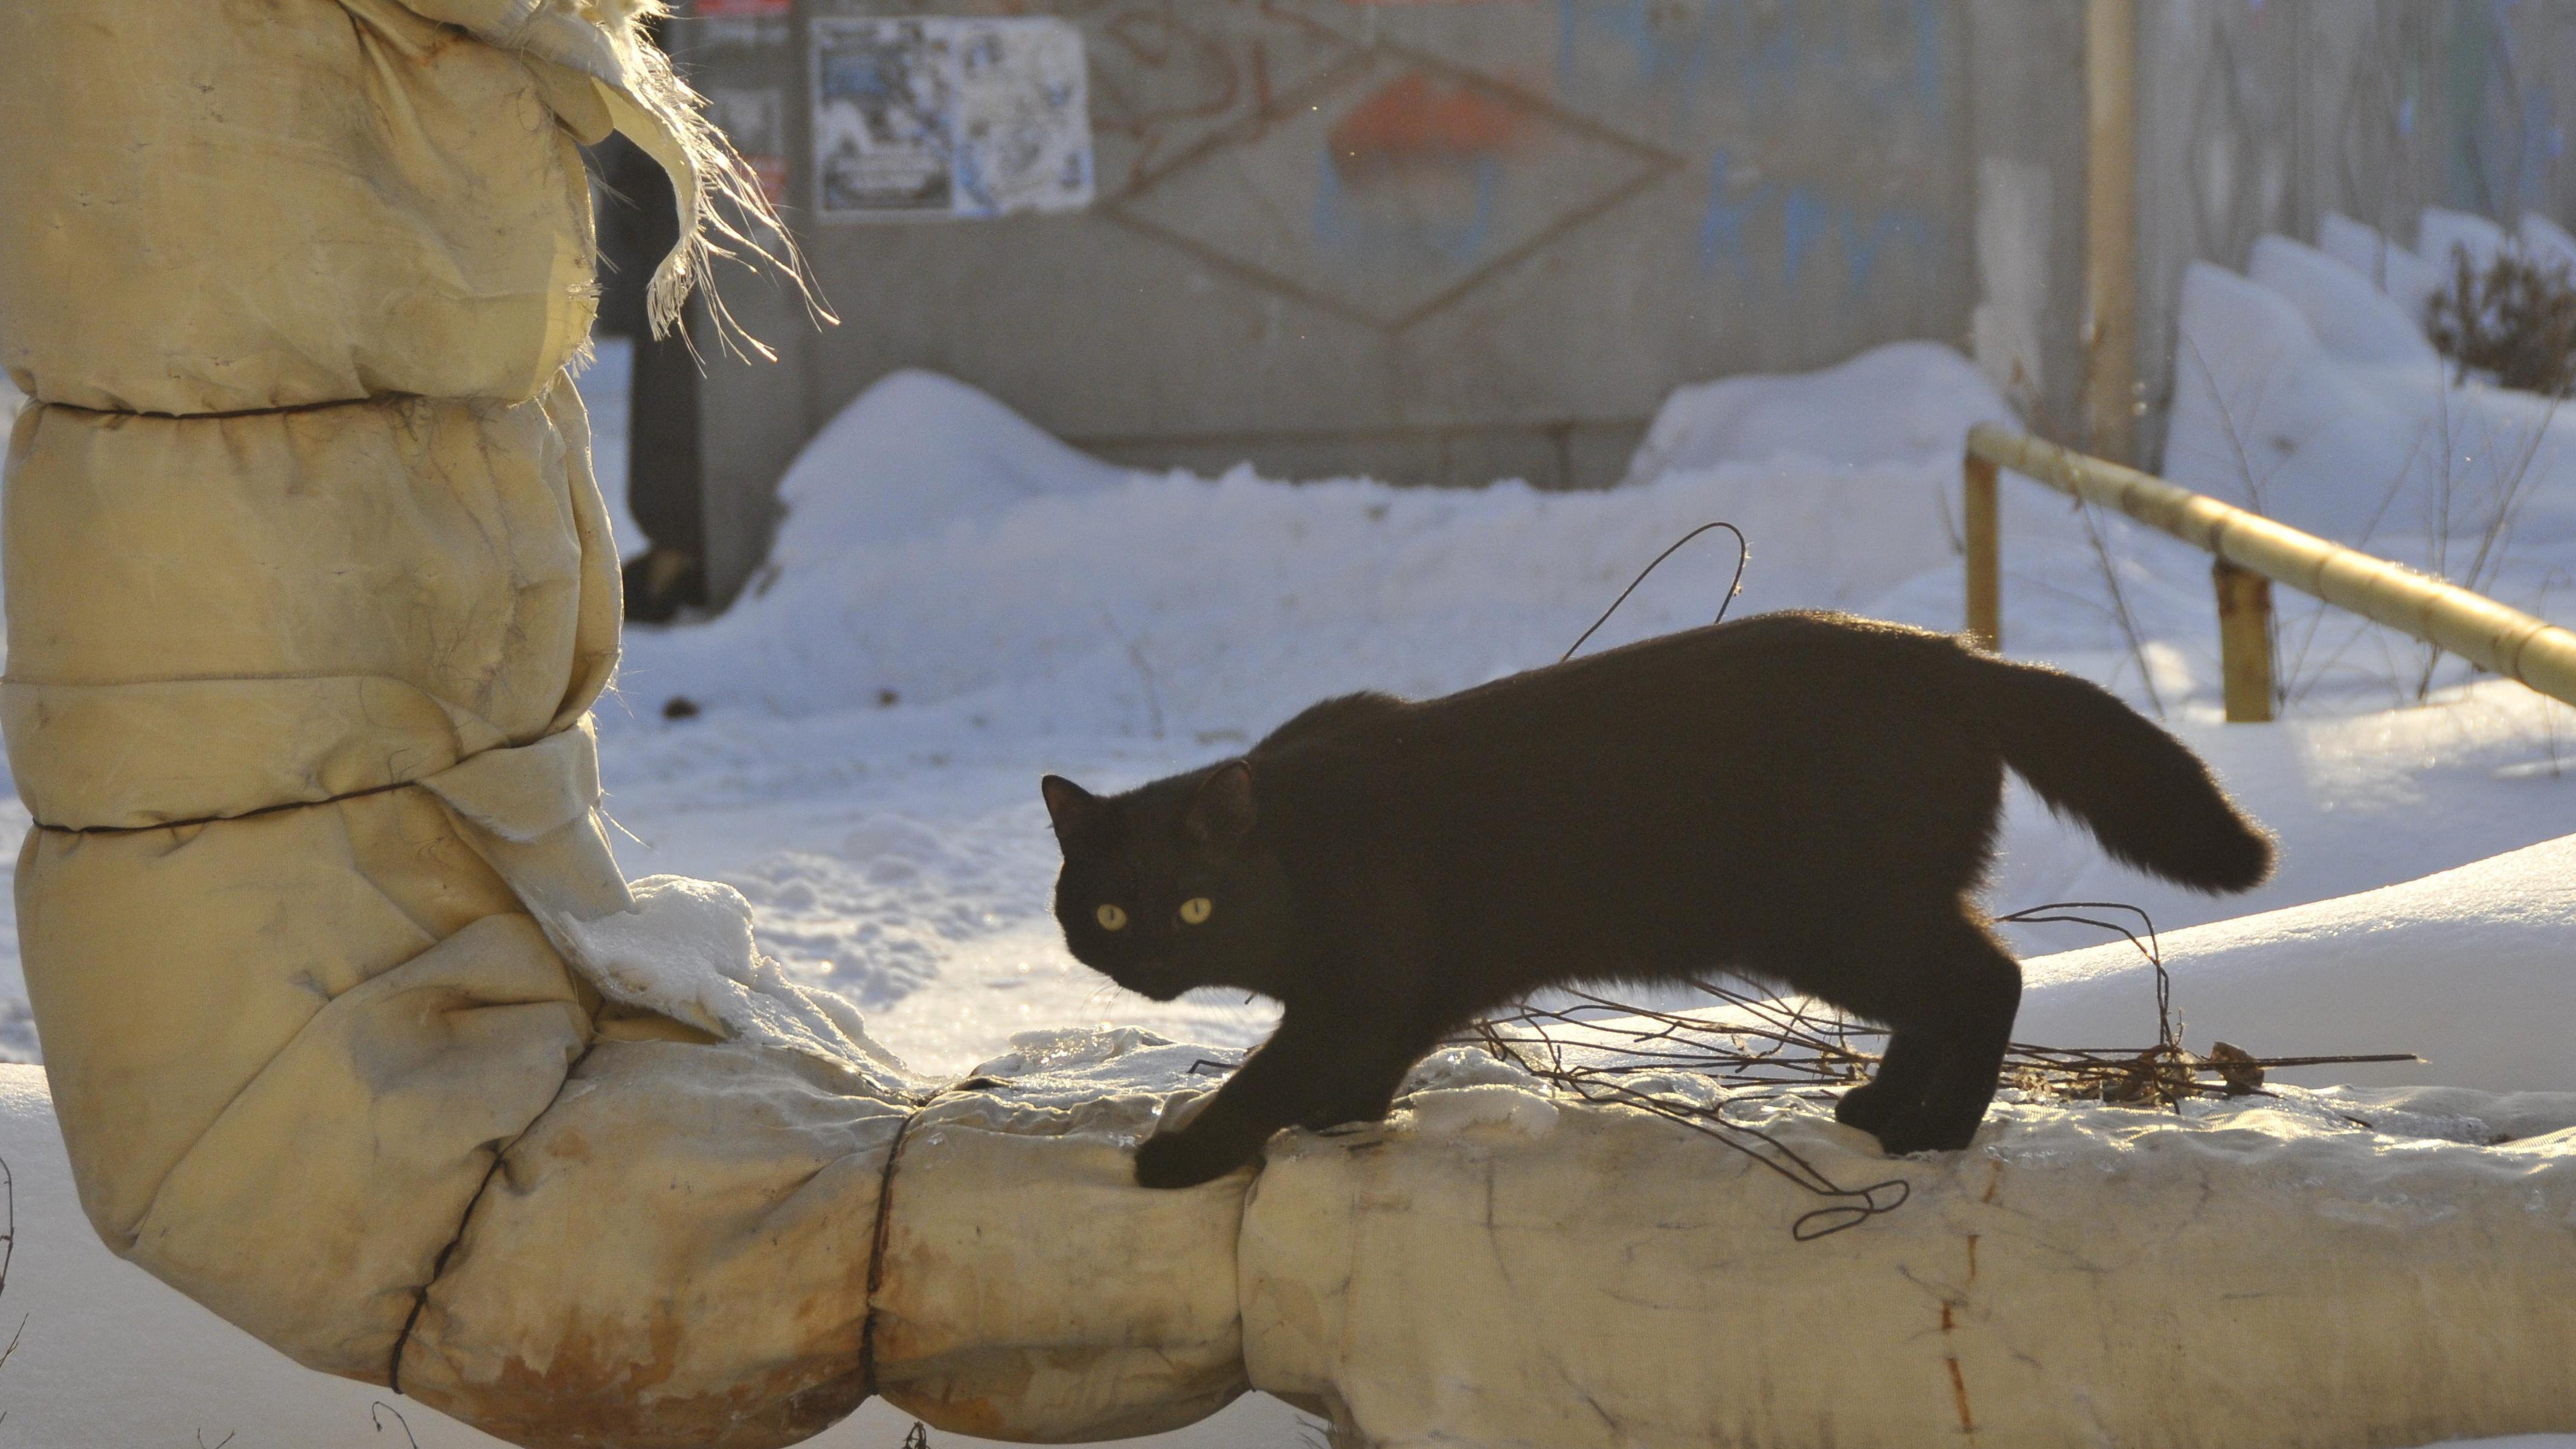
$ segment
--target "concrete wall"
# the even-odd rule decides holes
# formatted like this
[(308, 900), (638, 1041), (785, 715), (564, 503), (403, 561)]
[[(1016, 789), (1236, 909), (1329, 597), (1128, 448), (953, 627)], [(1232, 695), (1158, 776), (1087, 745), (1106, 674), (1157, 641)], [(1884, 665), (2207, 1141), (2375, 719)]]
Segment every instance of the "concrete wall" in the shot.
[[(857, 391), (895, 367), (928, 366), (968, 380), (1081, 446), (1118, 461), (1216, 470), (1247, 459), (1269, 474), (1468, 484), (1516, 474), (1546, 488), (1615, 482), (1654, 408), (1675, 384), (1729, 373), (1809, 368), (1902, 336), (1966, 342), (1976, 290), (1965, 10), (1939, 0), (1831, 0), (1787, 6), (1736, 0), (1480, 0), (1366, 6), (1345, 0), (1098, 0), (1003, 6), (947, 0), (796, 0), (784, 15), (746, 17), (738, 0), (674, 30), (672, 43), (748, 151), (776, 155), (799, 239), (844, 323), (812, 334), (775, 297), (726, 295), (787, 357), (756, 376), (718, 364), (707, 376), (712, 484), (757, 476)], [(800, 37), (820, 16), (1054, 13), (1080, 26), (1088, 51), (1098, 200), (1078, 214), (900, 225), (814, 221)], [(1407, 145), (1403, 116), (1427, 103), (1448, 118), (1434, 144)]]
[[(1248, 459), (1268, 474), (1463, 484), (1517, 475), (1546, 488), (1615, 482), (1651, 411), (1674, 385), (1732, 373), (1812, 368), (1889, 339), (1927, 337), (1968, 347), (2042, 432), (2076, 441), (2085, 347), (2085, 5), (2066, 0), (1041, 0), (702, 0), (671, 42), (739, 144), (767, 173), (842, 325), (818, 331), (774, 284), (729, 277), (725, 300), (782, 358), (756, 367), (712, 355), (693, 402), (703, 417), (710, 581), (719, 602), (755, 570), (774, 519), (769, 489), (802, 441), (867, 384), (901, 366), (933, 367), (984, 388), (1054, 432), (1115, 461), (1214, 471)], [(2409, 239), (2423, 205), (2574, 216), (2560, 97), (2576, 97), (2576, 0), (2138, 0), (2138, 342), (2147, 462), (2175, 381), (2170, 324), (2183, 268), (2196, 258), (2240, 268), (2263, 230), (2313, 237), (2318, 214), (2336, 208)], [(1081, 213), (907, 225), (816, 220), (805, 48), (810, 23), (831, 16), (1050, 13), (1079, 25), (1087, 48), (1097, 201)], [(1445, 116), (1435, 144), (1406, 144), (1407, 107)]]
[(2070, 0), (1972, 0), (1967, 7), (1969, 108), (1971, 117), (1974, 301), (1966, 345), (1987, 373), (2026, 416), (2055, 436), (2071, 436), (2081, 397), (2084, 351), (2079, 322), (2084, 307), (2086, 134), (2085, 7)]

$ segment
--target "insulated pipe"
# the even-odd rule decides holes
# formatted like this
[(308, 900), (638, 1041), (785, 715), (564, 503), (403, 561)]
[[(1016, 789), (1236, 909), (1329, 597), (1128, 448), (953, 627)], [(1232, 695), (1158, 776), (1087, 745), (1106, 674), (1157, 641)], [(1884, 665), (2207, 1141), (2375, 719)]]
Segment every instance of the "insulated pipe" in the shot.
[(2190, 491), (2148, 474), (1991, 424), (1972, 426), (1966, 442), (1968, 457), (2013, 470), (2071, 496), (2109, 507), (2230, 563), (2419, 639), (2561, 701), (2576, 705), (2576, 634), (2455, 585)]

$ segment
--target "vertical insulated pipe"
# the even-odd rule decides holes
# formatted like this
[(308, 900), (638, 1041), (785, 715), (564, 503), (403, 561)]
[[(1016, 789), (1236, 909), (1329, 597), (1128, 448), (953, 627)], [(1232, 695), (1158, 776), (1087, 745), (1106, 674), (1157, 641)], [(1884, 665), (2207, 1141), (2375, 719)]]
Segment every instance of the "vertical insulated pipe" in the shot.
[(2136, 141), (2136, 0), (2090, 0), (2085, 34), (2088, 117), (2084, 347), (2085, 367), (2084, 417), (2086, 451), (2125, 463), (2139, 463), (2135, 426), (2140, 409), (2135, 357)]
[(1963, 465), (1963, 514), (1966, 588), (1966, 625), (1968, 633), (1985, 649), (2000, 652), (1998, 465), (1973, 453), (1966, 456)]
[(2227, 722), (2270, 722), (2274, 717), (2274, 645), (2270, 579), (2222, 559), (2213, 562), (2212, 571), (2220, 624), (2224, 707)]

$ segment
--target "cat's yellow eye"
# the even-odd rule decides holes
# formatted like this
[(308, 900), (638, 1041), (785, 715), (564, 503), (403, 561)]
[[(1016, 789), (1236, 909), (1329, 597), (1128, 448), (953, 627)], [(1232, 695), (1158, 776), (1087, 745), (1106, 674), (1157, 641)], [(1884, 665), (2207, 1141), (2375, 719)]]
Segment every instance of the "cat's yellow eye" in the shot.
[(1095, 917), (1102, 928), (1111, 931), (1118, 931), (1125, 927), (1128, 920), (1127, 914), (1119, 905), (1104, 903), (1097, 907)]
[(1212, 900), (1203, 896), (1188, 899), (1179, 908), (1179, 918), (1186, 924), (1196, 925), (1205, 923), (1212, 914)]

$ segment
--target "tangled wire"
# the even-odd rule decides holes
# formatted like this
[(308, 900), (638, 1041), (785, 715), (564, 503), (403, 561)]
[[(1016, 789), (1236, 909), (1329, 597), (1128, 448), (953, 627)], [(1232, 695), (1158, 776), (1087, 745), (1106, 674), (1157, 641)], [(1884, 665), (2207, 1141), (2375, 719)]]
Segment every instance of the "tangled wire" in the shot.
[[(1863, 1081), (1878, 1061), (1883, 1032), (1861, 1026), (1814, 1001), (1749, 994), (1714, 981), (1697, 981), (1715, 1009), (1686, 1013), (1648, 1009), (1582, 990), (1559, 991), (1563, 1005), (1529, 1005), (1478, 1023), (1452, 1043), (1479, 1047), (1582, 1101), (1635, 1107), (1671, 1120), (1747, 1155), (1828, 1203), (1797, 1218), (1792, 1237), (1807, 1242), (1849, 1228), (1904, 1204), (1911, 1184), (1897, 1177), (1858, 1187), (1844, 1187), (1770, 1132), (1726, 1116), (1727, 1101), (1705, 1104), (1641, 1087), (1641, 1078), (1690, 1072), (1726, 1089), (1773, 1088), (1821, 1096)], [(2058, 1047), (2012, 1043), (1999, 1082), (2040, 1100), (2091, 1101), (2174, 1111), (2186, 1098), (2261, 1094), (2267, 1069), (2317, 1065), (2419, 1060), (2410, 1053), (2263, 1058), (2221, 1041), (2205, 1057), (2184, 1050), (2172, 1008), (2171, 986), (2151, 919), (2137, 907), (2107, 902), (2056, 902), (1997, 917), (2002, 922), (2087, 924), (2128, 939), (2154, 969), (2157, 1041), (2146, 1047)], [(2100, 913), (2134, 913), (2144, 936)]]

